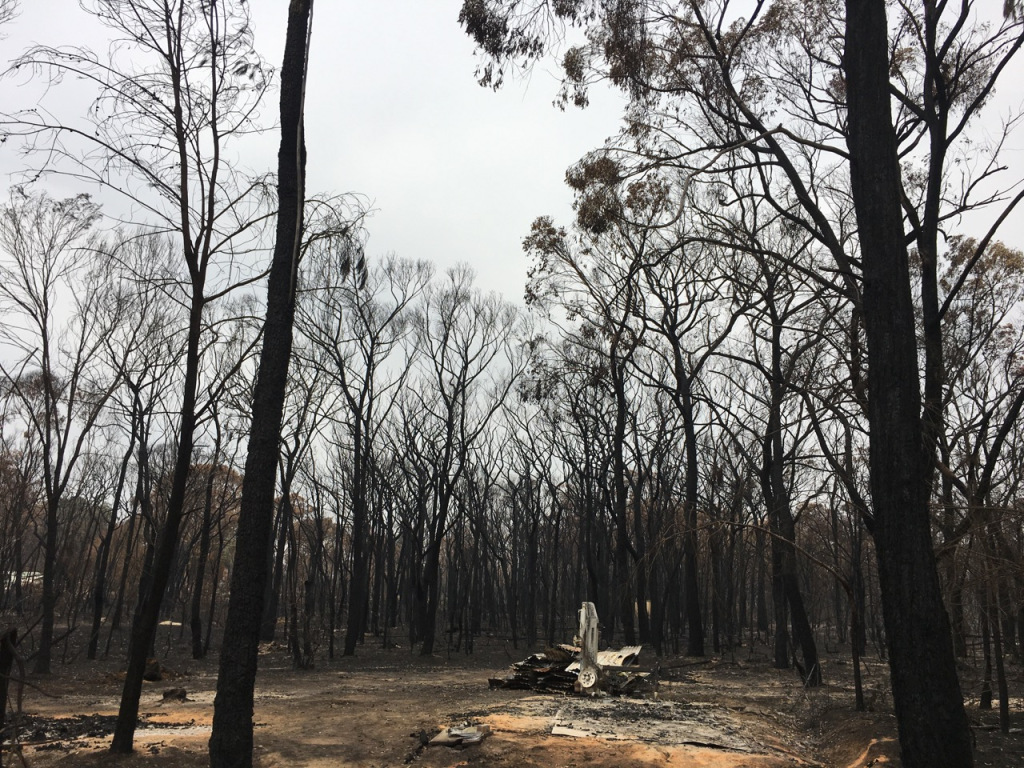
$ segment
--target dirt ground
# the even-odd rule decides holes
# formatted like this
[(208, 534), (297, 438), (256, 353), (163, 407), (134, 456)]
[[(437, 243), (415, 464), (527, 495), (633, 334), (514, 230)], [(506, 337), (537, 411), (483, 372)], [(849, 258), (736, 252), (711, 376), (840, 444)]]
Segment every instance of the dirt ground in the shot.
[[(836, 655), (824, 663), (826, 686), (813, 691), (802, 687), (794, 672), (774, 670), (763, 655), (754, 658), (744, 649), (728, 659), (643, 658), (647, 666), (660, 665), (658, 693), (645, 699), (587, 698), (488, 688), (488, 677), (505, 677), (509, 664), (528, 655), (496, 644), (472, 654), (423, 658), (401, 649), (361, 648), (356, 656), (321, 662), (313, 671), (295, 671), (285, 650), (271, 647), (262, 657), (256, 696), (256, 762), (261, 768), (422, 766), (426, 768), (454, 768), (464, 766), (617, 768), (629, 766), (682, 766), (696, 768), (780, 768), (785, 765), (854, 768), (899, 764), (885, 665), (875, 660), (864, 665), (869, 712), (854, 712), (850, 664)], [(135, 754), (120, 758), (106, 752), (121, 691), (121, 674), (112, 664), (79, 662), (60, 667), (52, 676), (29, 678), (19, 730), (20, 758), (5, 744), (3, 765), (36, 768), (195, 768), (206, 765), (216, 674), (216, 658), (196, 663), (180, 649), (164, 648), (165, 680), (145, 684)], [(977, 765), (1014, 768), (1024, 765), (1024, 700), (1011, 701), (1012, 733), (998, 733), (996, 712), (979, 712), (973, 693), (975, 670), (965, 667), (964, 678), (977, 745)], [(422, 745), (421, 735), (468, 723), (491, 726), (491, 734), (480, 743), (458, 748)], [(1015, 666), (1010, 691), (1024, 692), (1024, 680)], [(164, 699), (164, 692), (183, 687), (188, 700)]]

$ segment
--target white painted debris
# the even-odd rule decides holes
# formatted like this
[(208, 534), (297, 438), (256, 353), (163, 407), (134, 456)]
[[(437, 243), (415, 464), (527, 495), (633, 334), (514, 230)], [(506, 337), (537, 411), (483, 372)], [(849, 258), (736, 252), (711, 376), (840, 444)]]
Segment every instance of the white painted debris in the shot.
[(444, 746), (453, 747), (479, 743), (492, 732), (489, 725), (465, 725), (443, 729), (429, 741), (429, 746)]

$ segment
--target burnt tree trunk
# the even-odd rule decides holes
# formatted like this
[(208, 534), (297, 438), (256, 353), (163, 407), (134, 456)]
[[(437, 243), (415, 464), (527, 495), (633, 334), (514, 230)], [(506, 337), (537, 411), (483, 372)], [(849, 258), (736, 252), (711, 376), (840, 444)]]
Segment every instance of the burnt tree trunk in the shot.
[(42, 617), (40, 635), (40, 645), (37, 652), (33, 670), (35, 674), (50, 674), (57, 598), (55, 573), (57, 566), (59, 495), (53, 495), (47, 502), (45, 519), (43, 576), (41, 604), (42, 608)]
[(275, 639), (281, 593), (283, 588), (284, 560), (289, 522), (286, 517), (284, 509), (285, 505), (282, 499), (278, 505), (274, 528), (276, 532), (276, 547), (269, 547), (266, 555), (268, 562), (273, 564), (272, 577), (267, 580), (263, 617), (261, 624), (261, 642), (271, 642)]
[(702, 616), (698, 578), (698, 554), (697, 539), (699, 488), (697, 444), (692, 395), (690, 378), (677, 374), (680, 384), (680, 398), (683, 420), (686, 460), (684, 513), (685, 517), (685, 530), (683, 540), (683, 587), (686, 610), (687, 638), (686, 656), (705, 656), (704, 642), (705, 638)]
[(888, 33), (885, 0), (847, 0), (845, 63), (851, 178), (863, 267), (863, 309), (868, 348), (870, 478), (875, 514), (871, 532), (875, 540), (894, 701), (904, 767), (913, 768), (941, 765), (953, 768), (973, 767), (971, 737), (956, 669), (950, 627), (942, 599), (932, 544), (928, 503), (931, 467), (922, 429), (914, 311), (902, 218), (900, 168), (890, 106)]
[(139, 416), (137, 409), (133, 408), (129, 443), (119, 468), (118, 478), (115, 487), (115, 493), (107, 525), (98, 550), (92, 601), (93, 605), (93, 614), (87, 650), (87, 658), (94, 661), (97, 657), (100, 632), (106, 599), (110, 552), (117, 524), (128, 467), (135, 448), (138, 431)]
[(202, 619), (202, 599), (211, 541), (213, 494), (216, 470), (217, 451), (214, 451), (214, 459), (211, 463), (205, 489), (202, 528), (200, 536), (200, 546), (197, 560), (195, 577), (190, 609), (190, 627), (193, 659), (202, 659), (205, 655), (205, 646), (203, 642)]
[(115, 753), (128, 753), (132, 751), (144, 673), (155, 638), (162, 602), (170, 576), (178, 541), (180, 525), (184, 517), (184, 505), (191, 464), (196, 418), (196, 397), (199, 363), (199, 349), (204, 301), (202, 285), (195, 285), (192, 291), (186, 357), (184, 390), (178, 443), (171, 489), (167, 507), (167, 514), (152, 552), (152, 561), (140, 590), (139, 600), (132, 626), (125, 682), (117, 720), (110, 750)]
[(252, 409), (252, 421), (244, 476), (235, 560), (220, 663), (209, 752), (212, 768), (251, 768), (253, 761), (253, 698), (267, 570), (267, 553), (272, 539), (275, 481), (288, 370), (291, 353), (295, 300), (294, 279), (302, 228), (305, 155), (302, 123), (311, 0), (292, 0), (289, 5), (284, 57), (281, 73), (281, 141), (278, 159), (278, 187), (279, 207), (274, 255), (268, 282), (268, 299), (262, 350)]
[(223, 527), (223, 515), (218, 515), (217, 522), (217, 528), (218, 546), (212, 570), (212, 582), (210, 591), (206, 627), (203, 650), (204, 654), (208, 653), (211, 642), (212, 631), (218, 605), (218, 590), (220, 582), (221, 564), (223, 557), (225, 546)]
[(354, 413), (352, 498), (353, 508), (352, 535), (352, 569), (349, 608), (343, 655), (350, 656), (354, 654), (357, 645), (362, 643), (365, 625), (369, 583), (369, 560), (367, 548), (367, 477), (369, 468), (363, 431), (362, 414)]
[(634, 591), (631, 583), (630, 554), (630, 545), (628, 529), (628, 507), (625, 460), (625, 442), (628, 404), (626, 400), (624, 362), (613, 353), (611, 360), (613, 388), (615, 400), (615, 419), (612, 444), (612, 487), (610, 495), (615, 527), (614, 576), (615, 580), (614, 611), (609, 614), (609, 624), (613, 624), (617, 614), (622, 626), (624, 644), (635, 645), (636, 639), (633, 618)]
[(0, 637), (0, 735), (6, 726), (6, 716), (9, 686), (12, 668), (15, 660), (18, 635), (16, 628), (9, 628)]

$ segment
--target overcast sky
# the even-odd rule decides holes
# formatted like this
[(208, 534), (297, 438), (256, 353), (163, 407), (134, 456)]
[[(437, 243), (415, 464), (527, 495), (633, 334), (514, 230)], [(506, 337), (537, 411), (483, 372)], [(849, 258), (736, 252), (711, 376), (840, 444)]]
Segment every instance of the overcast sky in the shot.
[[(457, 262), (469, 262), (477, 272), (481, 286), (520, 301), (527, 267), (520, 245), (534, 217), (549, 214), (568, 224), (572, 194), (563, 181), (565, 169), (616, 131), (624, 102), (610, 92), (598, 93), (590, 109), (561, 111), (551, 105), (559, 86), (551, 64), (538, 65), (528, 81), (511, 81), (497, 94), (476, 84), (473, 45), (457, 23), (461, 0), (322, 0), (314, 4), (314, 28), (306, 104), (309, 191), (360, 192), (368, 198), (376, 212), (368, 222), (370, 255), (378, 257), (392, 251), (404, 257), (434, 261), (440, 270)], [(96, 40), (96, 50), (105, 50), (95, 27), (80, 15), (76, 0), (22, 0), (20, 16), (5, 29), (4, 60), (14, 58), (30, 41), (58, 45)], [(276, 68), (282, 57), (287, 0), (251, 0), (257, 50)], [(31, 104), (12, 103), (28, 95), (6, 83), (0, 90), (6, 109), (25, 108)], [(0, 168), (7, 174), (25, 165), (7, 146), (0, 151)], [(276, 153), (277, 134), (267, 137), (267, 148)], [(276, 96), (265, 111), (276, 112)], [(258, 162), (275, 164), (271, 156)]]
[[(624, 102), (618, 94), (595, 89), (588, 109), (561, 111), (552, 106), (559, 82), (551, 62), (538, 64), (528, 80), (511, 80), (497, 93), (476, 85), (473, 46), (456, 21), (462, 0), (322, 0), (316, 3), (307, 102), (308, 190), (363, 193), (377, 212), (368, 222), (370, 256), (394, 252), (404, 257), (431, 260), (441, 269), (458, 262), (469, 262), (478, 273), (480, 284), (520, 301), (527, 267), (520, 243), (537, 215), (552, 215), (562, 224), (570, 221), (572, 195), (563, 180), (566, 168), (617, 131)], [(97, 26), (79, 12), (77, 0), (21, 0), (21, 15), (5, 29), (4, 60), (12, 59), (32, 41), (57, 45), (95, 41), (97, 50), (105, 49)], [(257, 48), (271, 65), (280, 67), (287, 0), (250, 0)], [(9, 111), (27, 107), (28, 90), (0, 81), (0, 99)], [(278, 135), (270, 132), (264, 140), (265, 157), (254, 157), (249, 164), (255, 170), (274, 169)], [(1012, 247), (1024, 247), (1024, 216), (1016, 216), (1000, 234)], [(1021, 94), (1004, 84), (998, 96), (1000, 116), (1021, 106)], [(9, 144), (0, 148), (0, 172), (7, 174), (25, 166)], [(1003, 158), (1016, 169), (1024, 163), (1021, 136), (1008, 145)], [(989, 222), (980, 220), (963, 226), (971, 235), (981, 233)], [(75, 191), (48, 182), (55, 196)], [(993, 124), (974, 127), (982, 135), (999, 130)], [(1007, 81), (1013, 82), (1024, 69), (1019, 61)], [(276, 111), (276, 96), (267, 106), (268, 118)]]

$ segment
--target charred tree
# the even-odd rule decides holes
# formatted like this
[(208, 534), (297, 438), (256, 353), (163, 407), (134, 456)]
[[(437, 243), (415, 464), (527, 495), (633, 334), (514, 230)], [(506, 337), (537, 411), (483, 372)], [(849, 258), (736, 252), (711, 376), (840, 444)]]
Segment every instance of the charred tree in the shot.
[(868, 346), (868, 415), (870, 430), (870, 476), (875, 515), (871, 532), (875, 541), (893, 691), (903, 763), (908, 768), (940, 765), (967, 768), (973, 765), (971, 737), (956, 669), (949, 621), (942, 600), (931, 537), (929, 507), (931, 463), (922, 428), (915, 321), (901, 207), (900, 167), (890, 105), (888, 31), (885, 0), (847, 0), (845, 64), (851, 178), (863, 267), (863, 314)]
[(281, 141), (278, 158), (278, 215), (274, 255), (268, 283), (268, 299), (261, 358), (252, 408), (252, 422), (242, 490), (241, 508), (227, 618), (220, 663), (209, 752), (212, 768), (251, 767), (253, 763), (253, 696), (267, 569), (267, 557), (273, 529), (275, 479), (289, 364), (291, 355), (297, 266), (303, 223), (305, 150), (303, 136), (303, 114), (312, 0), (292, 0), (289, 5), (280, 96)]

